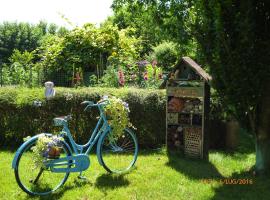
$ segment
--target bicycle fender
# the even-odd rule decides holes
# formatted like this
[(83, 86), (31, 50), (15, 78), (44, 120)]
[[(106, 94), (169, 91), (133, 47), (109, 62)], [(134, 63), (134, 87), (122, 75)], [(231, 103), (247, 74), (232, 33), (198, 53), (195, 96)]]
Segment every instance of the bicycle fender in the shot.
[[(43, 133), (36, 135), (32, 137), (26, 141), (20, 146), (16, 152), (12, 162), (12, 169), (15, 169), (17, 161), (22, 152), (22, 150), (26, 147), (31, 143), (40, 137), (45, 135), (49, 136), (53, 136), (52, 135), (51, 133)], [(63, 141), (69, 150), (71, 153), (72, 151), (69, 145), (64, 141)]]

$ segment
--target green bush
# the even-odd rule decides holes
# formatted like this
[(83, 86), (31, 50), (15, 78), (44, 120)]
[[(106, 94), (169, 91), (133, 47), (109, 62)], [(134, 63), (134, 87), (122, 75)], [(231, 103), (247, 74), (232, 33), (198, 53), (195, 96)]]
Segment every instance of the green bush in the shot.
[(26, 86), (26, 85), (30, 86), (34, 86), (38, 84), (38, 70), (33, 61), (34, 60), (34, 56), (33, 52), (23, 51), (25, 52), (20, 52), (19, 50), (15, 49), (13, 53), (9, 59), (9, 64), (3, 64), (2, 72), (3, 74), (3, 80), (2, 80), (5, 85), (21, 85)]
[[(113, 95), (120, 98), (129, 103), (130, 109), (130, 120), (137, 129), (135, 130), (139, 143), (141, 147), (157, 147), (165, 143), (165, 105), (166, 99), (164, 90), (147, 90), (131, 88), (114, 89), (112, 88), (82, 88), (76, 89), (60, 88), (56, 88), (56, 97), (48, 102), (44, 98), (44, 92), (43, 88), (28, 89), (26, 88), (0, 88), (0, 146), (16, 147), (22, 143), (24, 137), (34, 135), (43, 132), (56, 132), (61, 130), (53, 126), (52, 119), (57, 116), (66, 115), (71, 113), (73, 117), (69, 124), (71, 130), (76, 141), (81, 144), (87, 142), (97, 120), (98, 113), (96, 109), (93, 109), (88, 112), (83, 112), (84, 107), (79, 104), (83, 101), (86, 100), (98, 101), (104, 94)], [(44, 103), (42, 107), (36, 107), (32, 105), (35, 100), (40, 100)]]
[(171, 70), (170, 67), (172, 67), (175, 63), (177, 61), (178, 55), (177, 50), (177, 46), (175, 43), (171, 42), (166, 42), (166, 41), (162, 43), (155, 47), (153, 47), (153, 51), (152, 55), (148, 56), (151, 57), (148, 59), (155, 59), (158, 61), (158, 65), (163, 67), (164, 72), (165, 71), (169, 71)]
[(104, 72), (104, 74), (100, 80), (99, 86), (100, 85), (101, 87), (105, 86), (103, 87), (118, 87), (119, 85), (118, 78), (118, 74), (117, 69), (113, 66), (108, 66), (108, 67)]

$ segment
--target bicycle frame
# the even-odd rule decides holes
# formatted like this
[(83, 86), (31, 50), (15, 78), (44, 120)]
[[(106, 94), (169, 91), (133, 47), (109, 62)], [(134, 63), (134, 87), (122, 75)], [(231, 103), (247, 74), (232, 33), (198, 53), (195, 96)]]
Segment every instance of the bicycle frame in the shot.
[[(101, 136), (111, 130), (111, 128), (104, 114), (103, 109), (101, 106), (102, 105), (97, 105), (98, 108), (100, 113), (100, 117), (92, 134), (89, 140), (86, 144), (82, 145), (80, 145), (75, 142), (69, 129), (67, 123), (65, 123), (62, 132), (63, 132), (67, 135), (69, 142), (70, 140), (72, 151), (76, 154), (82, 154), (89, 155), (93, 147)], [(87, 148), (85, 152), (83, 152), (84, 147), (85, 148)], [(101, 127), (101, 128), (98, 127), (102, 126)]]
[[(80, 145), (75, 142), (68, 127), (68, 124), (66, 120), (65, 123), (64, 121), (62, 133), (63, 132), (67, 135), (69, 142), (70, 140), (71, 148), (67, 143), (65, 140), (64, 142), (71, 152), (74, 152), (75, 156), (81, 154), (89, 156), (91, 150), (96, 142), (101, 141), (98, 139), (102, 139), (107, 133), (107, 132), (111, 131), (111, 128), (107, 120), (103, 111), (102, 104), (96, 104), (93, 106), (98, 107), (100, 114), (100, 118), (88, 142), (84, 145)], [(21, 151), (31, 143), (43, 135), (52, 135), (49, 133), (42, 133), (31, 138), (21, 145), (17, 151), (16, 152), (14, 158), (12, 162), (12, 168), (15, 169), (16, 165), (16, 163), (21, 153)], [(97, 153), (98, 159), (100, 163), (101, 164), (99, 152), (97, 150)], [(83, 150), (85, 148), (88, 147), (84, 153)], [(101, 128), (99, 130), (99, 128), (101, 124)]]

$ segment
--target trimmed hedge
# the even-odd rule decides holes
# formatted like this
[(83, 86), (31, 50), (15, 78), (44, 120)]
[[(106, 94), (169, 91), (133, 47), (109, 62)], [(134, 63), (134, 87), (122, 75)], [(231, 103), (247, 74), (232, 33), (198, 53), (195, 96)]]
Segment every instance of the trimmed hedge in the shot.
[[(129, 104), (131, 110), (130, 115), (131, 121), (137, 129), (135, 132), (138, 138), (139, 143), (141, 147), (157, 147), (165, 143), (165, 102), (166, 104), (165, 90), (153, 90), (129, 88), (116, 89), (112, 88), (81, 88), (77, 89), (65, 88), (56, 88), (56, 97), (47, 102), (44, 97), (44, 88), (38, 88), (33, 89), (23, 88), (17, 88), (5, 87), (0, 89), (0, 146), (16, 147), (22, 143), (24, 137), (34, 135), (43, 132), (56, 132), (61, 130), (53, 125), (52, 119), (57, 116), (72, 114), (73, 118), (70, 122), (69, 126), (77, 143), (83, 144), (88, 140), (97, 120), (98, 112), (95, 108), (87, 112), (83, 112), (84, 107), (79, 104), (85, 100), (98, 101), (104, 95), (113, 95), (121, 98)], [(32, 105), (34, 100), (41, 100), (43, 103), (42, 107), (36, 107)]]

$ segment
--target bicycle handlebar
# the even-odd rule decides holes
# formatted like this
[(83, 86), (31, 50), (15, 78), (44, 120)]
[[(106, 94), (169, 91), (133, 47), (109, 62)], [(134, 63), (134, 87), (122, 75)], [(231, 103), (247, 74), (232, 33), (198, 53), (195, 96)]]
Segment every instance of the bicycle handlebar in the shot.
[(93, 101), (84, 101), (81, 103), (82, 105), (87, 104), (87, 105), (84, 110), (85, 111), (90, 107), (96, 107), (104, 105), (106, 105), (110, 102), (107, 100), (102, 100), (97, 103), (95, 105)]

